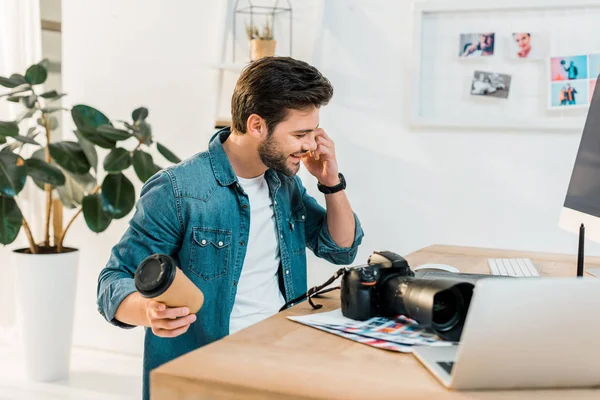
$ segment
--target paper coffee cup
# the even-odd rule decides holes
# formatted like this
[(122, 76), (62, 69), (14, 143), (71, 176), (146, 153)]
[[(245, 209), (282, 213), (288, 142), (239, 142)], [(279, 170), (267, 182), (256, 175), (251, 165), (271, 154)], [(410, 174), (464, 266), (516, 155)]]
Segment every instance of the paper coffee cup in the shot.
[(163, 254), (155, 254), (146, 258), (137, 268), (134, 279), (136, 288), (141, 295), (146, 298), (151, 298), (156, 301), (163, 303), (169, 307), (188, 307), (192, 314), (197, 313), (203, 305), (204, 297), (201, 291), (183, 272), (179, 267), (177, 267), (173, 258)]

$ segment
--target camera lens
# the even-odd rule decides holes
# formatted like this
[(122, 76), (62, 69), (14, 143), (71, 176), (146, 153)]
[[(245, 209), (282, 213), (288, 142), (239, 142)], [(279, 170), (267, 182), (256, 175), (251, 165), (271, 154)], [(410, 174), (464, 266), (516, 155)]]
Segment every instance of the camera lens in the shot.
[(443, 332), (450, 330), (458, 324), (464, 311), (464, 302), (461, 293), (454, 287), (438, 293), (434, 296), (432, 319), (432, 324), (435, 329)]

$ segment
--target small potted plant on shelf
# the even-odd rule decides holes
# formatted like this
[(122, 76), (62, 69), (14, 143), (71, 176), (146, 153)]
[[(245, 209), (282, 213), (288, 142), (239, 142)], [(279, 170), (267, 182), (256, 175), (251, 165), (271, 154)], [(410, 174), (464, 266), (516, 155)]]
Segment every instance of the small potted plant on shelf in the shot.
[[(29, 247), (13, 250), (13, 260), (17, 276), (17, 299), (21, 312), (20, 318), (27, 375), (33, 380), (44, 381), (63, 379), (68, 377), (79, 250), (65, 245), (65, 238), (74, 221), (82, 214), (89, 229), (97, 233), (105, 231), (113, 220), (123, 218), (133, 209), (136, 199), (135, 187), (123, 172), (132, 166), (138, 178), (143, 182), (161, 169), (146, 150), (155, 144), (158, 152), (170, 162), (177, 163), (180, 159), (153, 138), (151, 127), (147, 120), (149, 113), (147, 108), (141, 107), (133, 110), (131, 122), (121, 121), (117, 127), (103, 113), (87, 105), (77, 104), (70, 110), (52, 105), (65, 95), (52, 90), (43, 92), (38, 88), (47, 79), (47, 59), (28, 68), (24, 76), (16, 73), (8, 77), (0, 77), (0, 86), (7, 89), (0, 97), (23, 106), (24, 110), (15, 121), (0, 121), (0, 243), (6, 245), (15, 241), (22, 227)], [(43, 219), (43, 237), (36, 239), (22, 211), (26, 207), (35, 207), (36, 203), (29, 199), (20, 199), (28, 177), (44, 192), (44, 207), (34, 214)], [(58, 128), (56, 113), (69, 110), (76, 127), (74, 133), (77, 140), (53, 140), (52, 132)], [(99, 158), (97, 148), (109, 150), (102, 163), (102, 169), (98, 168)], [(63, 209), (72, 209), (70, 220), (63, 225)]]
[(250, 56), (251, 62), (267, 56), (273, 56), (275, 52), (275, 48), (276, 42), (273, 37), (273, 27), (272, 20), (267, 18), (263, 26), (262, 31), (254, 24), (246, 24), (246, 30), (248, 38), (250, 42)]

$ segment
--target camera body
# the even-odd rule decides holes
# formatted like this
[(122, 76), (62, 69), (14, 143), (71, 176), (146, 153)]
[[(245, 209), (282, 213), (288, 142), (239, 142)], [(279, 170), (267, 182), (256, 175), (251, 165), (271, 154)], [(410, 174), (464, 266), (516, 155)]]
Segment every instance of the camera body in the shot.
[(396, 315), (388, 315), (385, 305), (380, 301), (381, 291), (385, 281), (392, 277), (414, 277), (414, 273), (410, 268), (407, 261), (399, 255), (389, 252), (377, 252), (373, 254), (385, 253), (389, 257), (394, 259), (388, 263), (375, 261), (374, 257), (370, 257), (368, 264), (351, 267), (347, 268), (341, 280), (341, 296), (342, 302), (341, 307), (343, 315), (349, 318), (357, 320), (366, 320), (378, 316), (392, 317)]
[(392, 318), (403, 315), (416, 321), (422, 326), (431, 329), (442, 338), (453, 341), (459, 341), (472, 295), (474, 283), (455, 278), (416, 278), (407, 261), (391, 251), (373, 252), (367, 264), (347, 268), (341, 280), (341, 307), (343, 316), (357, 320), (366, 320), (378, 316)]

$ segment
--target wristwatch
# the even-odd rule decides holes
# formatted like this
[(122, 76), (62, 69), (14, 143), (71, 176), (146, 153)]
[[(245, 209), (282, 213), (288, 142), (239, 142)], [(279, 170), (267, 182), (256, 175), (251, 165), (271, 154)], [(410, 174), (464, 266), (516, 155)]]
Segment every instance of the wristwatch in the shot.
[(345, 189), (346, 187), (346, 182), (344, 177), (342, 173), (338, 173), (338, 175), (340, 179), (340, 183), (336, 185), (331, 187), (323, 185), (319, 182), (317, 184), (318, 190), (323, 193), (326, 194), (332, 194)]

